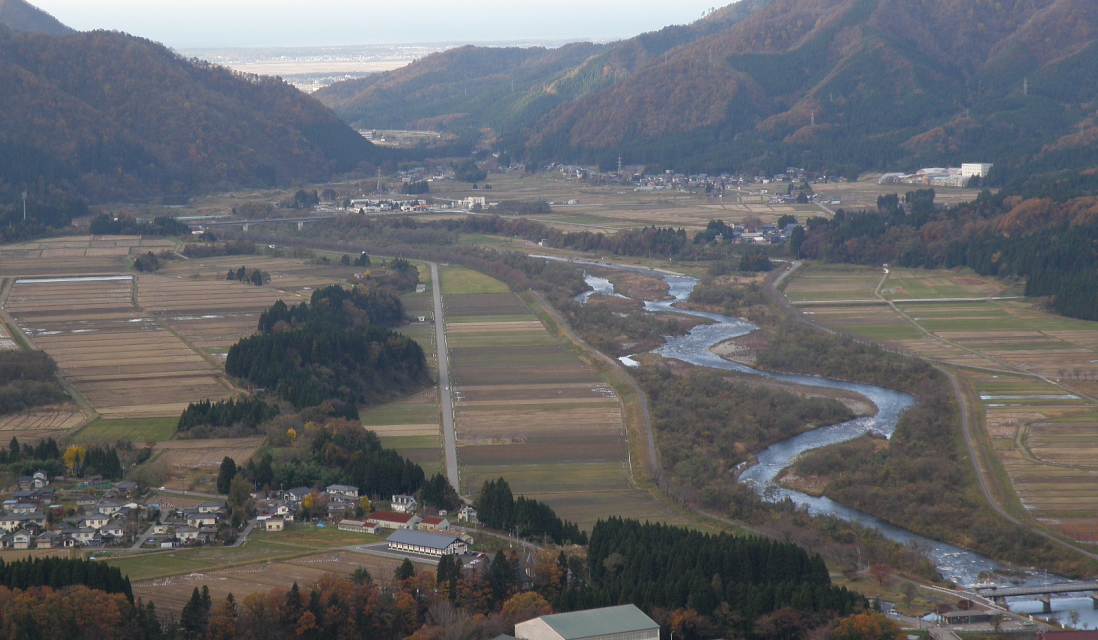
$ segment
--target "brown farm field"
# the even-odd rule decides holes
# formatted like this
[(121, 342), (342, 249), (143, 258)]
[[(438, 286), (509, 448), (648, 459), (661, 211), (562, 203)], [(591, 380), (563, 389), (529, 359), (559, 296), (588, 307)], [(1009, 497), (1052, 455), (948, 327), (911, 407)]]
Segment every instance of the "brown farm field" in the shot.
[[(547, 501), (563, 517), (589, 528), (597, 519), (615, 515), (680, 523), (681, 517), (650, 494), (633, 486), (621, 399), (594, 367), (557, 339), (523, 301), (512, 293), (472, 293), (443, 295), (451, 359), (457, 442), (463, 494), (474, 496), (484, 481), (504, 476), (516, 492)], [(491, 290), (491, 285), (480, 280), (476, 288)]]
[[(814, 264), (790, 277), (785, 295), (808, 317), (817, 323), (884, 344), (947, 367), (960, 382), (986, 463), (980, 468), (998, 490), (1001, 505), (1080, 542), (1098, 543), (1098, 436), (1094, 435), (1098, 426), (1098, 324), (1050, 314), (1019, 295), (1022, 284), (979, 275), (966, 270), (938, 271), (838, 266)], [(844, 302), (856, 296), (862, 304)]]
[(2, 305), (33, 343), (55, 359), (64, 375), (99, 414), (109, 417), (138, 417), (178, 415), (189, 402), (207, 398), (220, 399), (232, 394), (218, 367), (193, 350), (188, 344), (144, 313), (134, 302), (134, 277), (129, 275), (111, 275), (62, 278), (18, 278), (7, 291)]

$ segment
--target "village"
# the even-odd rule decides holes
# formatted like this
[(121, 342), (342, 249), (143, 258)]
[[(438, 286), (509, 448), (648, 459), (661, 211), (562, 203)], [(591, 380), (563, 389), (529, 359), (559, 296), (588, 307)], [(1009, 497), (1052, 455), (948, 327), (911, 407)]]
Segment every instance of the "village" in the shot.
[[(10, 550), (125, 547), (132, 551), (185, 548), (209, 545), (241, 546), (251, 531), (282, 532), (299, 523), (357, 533), (386, 537), (386, 548), (392, 552), (438, 559), (443, 555), (463, 556), (475, 540), (466, 532), (453, 529), (447, 510), (428, 513), (412, 495), (393, 495), (386, 510), (373, 510), (369, 499), (360, 497), (358, 487), (334, 484), (319, 492), (306, 486), (271, 492), (253, 491), (238, 509), (222, 499), (214, 499), (186, 507), (174, 507), (166, 495), (140, 486), (131, 479), (111, 484), (96, 474), (75, 482), (68, 478), (51, 478), (41, 469), (30, 476), (18, 477), (18, 486), (2, 504), (0, 548)], [(466, 504), (456, 514), (457, 521), (466, 525), (478, 524), (476, 509)]]

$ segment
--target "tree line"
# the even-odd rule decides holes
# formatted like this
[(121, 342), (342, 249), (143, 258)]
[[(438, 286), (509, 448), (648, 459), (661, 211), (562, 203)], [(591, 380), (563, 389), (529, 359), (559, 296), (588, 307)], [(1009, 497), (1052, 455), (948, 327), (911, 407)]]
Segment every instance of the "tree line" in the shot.
[(862, 264), (894, 263), (906, 267), (941, 268), (968, 267), (983, 275), (1027, 278), (1025, 295), (1047, 299), (1049, 307), (1062, 315), (1091, 320), (1098, 319), (1098, 226), (1098, 215), (1094, 214), (1097, 199), (1088, 195), (1059, 200), (1053, 197), (1024, 197), (1006, 190), (995, 195), (985, 191), (973, 202), (946, 208), (934, 207), (934, 190), (919, 190), (905, 194), (903, 203), (896, 194), (879, 198), (877, 210), (851, 212), (839, 210), (833, 219), (813, 218), (808, 221), (806, 235), (798, 250), (802, 256), (823, 261)]
[(212, 402), (208, 399), (202, 401), (190, 403), (180, 416), (177, 425), (177, 431), (184, 432), (199, 426), (230, 427), (241, 425), (249, 429), (257, 429), (261, 424), (278, 416), (280, 412), (279, 407), (256, 397), (247, 397), (239, 399), (231, 399)]
[(0, 415), (21, 411), (32, 407), (64, 402), (69, 398), (56, 379), (57, 365), (45, 352), (33, 350), (16, 349), (0, 351)]
[(714, 535), (672, 526), (612, 518), (596, 523), (591, 534), (587, 560), (590, 583), (570, 586), (562, 591), (556, 605), (561, 611), (633, 603), (645, 611), (689, 609), (716, 622), (723, 632), (754, 639), (762, 636), (756, 623), (760, 618), (785, 608), (806, 612), (826, 612), (828, 616), (845, 616), (865, 609), (864, 596), (832, 584), (824, 560), (793, 544), (748, 536)]
[(562, 519), (547, 505), (539, 501), (521, 496), (515, 499), (507, 481), (502, 477), (496, 480), (485, 481), (475, 501), (478, 520), (489, 527), (510, 532), (522, 538), (546, 538), (557, 545), (576, 544), (583, 545), (587, 543), (587, 534), (574, 523)]
[(37, 586), (47, 586), (55, 590), (72, 585), (82, 585), (94, 590), (122, 594), (132, 603), (134, 601), (129, 578), (123, 575), (119, 568), (102, 562), (96, 562), (81, 558), (41, 557), (28, 558), (7, 562), (0, 558), (0, 585), (13, 589), (25, 590)]

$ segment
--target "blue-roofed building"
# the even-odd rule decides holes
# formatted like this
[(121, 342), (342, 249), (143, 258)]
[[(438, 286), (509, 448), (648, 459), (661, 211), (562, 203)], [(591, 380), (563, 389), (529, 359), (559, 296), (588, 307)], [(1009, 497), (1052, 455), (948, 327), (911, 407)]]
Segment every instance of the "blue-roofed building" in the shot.
[(659, 640), (659, 625), (633, 604), (566, 613), (541, 616), (515, 625), (515, 637), (522, 640)]
[(466, 542), (456, 536), (404, 529), (397, 529), (387, 540), (388, 550), (398, 551), (438, 557), (445, 555), (458, 555), (467, 552), (468, 546)]

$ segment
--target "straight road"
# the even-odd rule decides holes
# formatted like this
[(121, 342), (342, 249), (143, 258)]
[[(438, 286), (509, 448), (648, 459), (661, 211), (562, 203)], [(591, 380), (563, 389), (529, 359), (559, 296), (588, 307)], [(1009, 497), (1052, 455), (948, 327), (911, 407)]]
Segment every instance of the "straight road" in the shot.
[(447, 479), (459, 494), (461, 489), (457, 457), (452, 395), (449, 373), (448, 352), (442, 303), (441, 284), (437, 263), (430, 262), (434, 308), (434, 314), (436, 333), (436, 347), (439, 375), (439, 394), (443, 428), (445, 461)]

